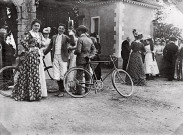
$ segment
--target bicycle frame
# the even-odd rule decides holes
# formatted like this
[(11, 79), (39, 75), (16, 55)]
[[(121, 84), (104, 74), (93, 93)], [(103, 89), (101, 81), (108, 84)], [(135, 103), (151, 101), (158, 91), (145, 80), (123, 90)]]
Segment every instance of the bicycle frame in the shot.
[(52, 78), (48, 69), (52, 67), (53, 66), (48, 66), (48, 68), (44, 60), (43, 58), (44, 70), (46, 70), (46, 71), (51, 79), (53, 80), (53, 78)]
[[(97, 64), (102, 63), (111, 63), (112, 62), (113, 67), (110, 71), (110, 72), (106, 74), (108, 75), (105, 75), (102, 79), (102, 83), (114, 70), (118, 69), (117, 68), (114, 62), (115, 60), (114, 61), (111, 55), (110, 56), (110, 61), (89, 61), (88, 65), (90, 66), (91, 65), (95, 63), (99, 63)], [(95, 78), (96, 78), (96, 75), (93, 69), (91, 68)]]

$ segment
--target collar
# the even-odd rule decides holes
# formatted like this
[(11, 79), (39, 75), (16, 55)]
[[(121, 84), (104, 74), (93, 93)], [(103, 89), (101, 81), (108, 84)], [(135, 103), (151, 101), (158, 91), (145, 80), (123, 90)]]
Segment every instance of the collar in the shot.
[(29, 31), (30, 33), (33, 37), (37, 37), (38, 39), (39, 32), (36, 32), (32, 30)]
[(32, 29), (33, 30), (30, 30), (31, 33), (38, 34), (40, 32), (37, 32)]
[(79, 36), (81, 37), (86, 36), (86, 34), (84, 33)]
[(60, 34), (56, 34), (59, 36), (62, 36), (63, 34), (64, 33)]

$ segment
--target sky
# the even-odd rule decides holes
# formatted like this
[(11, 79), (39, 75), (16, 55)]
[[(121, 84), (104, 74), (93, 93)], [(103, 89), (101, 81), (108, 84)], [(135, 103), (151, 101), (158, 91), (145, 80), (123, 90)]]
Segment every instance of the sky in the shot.
[(164, 8), (163, 10), (165, 14), (164, 13), (164, 18), (163, 22), (168, 24), (172, 24), (177, 27), (181, 29), (183, 29), (183, 13), (179, 11), (176, 7), (177, 6), (171, 5), (163, 4)]

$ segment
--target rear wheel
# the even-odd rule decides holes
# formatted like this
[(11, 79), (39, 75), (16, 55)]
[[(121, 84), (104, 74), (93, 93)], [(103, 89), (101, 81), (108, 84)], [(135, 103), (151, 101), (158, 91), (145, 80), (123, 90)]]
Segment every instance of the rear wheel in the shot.
[(45, 67), (44, 70), (48, 76), (49, 76), (52, 81), (53, 79), (53, 67), (51, 66), (47, 67)]
[(53, 93), (58, 92), (58, 89), (56, 81), (53, 79), (53, 66), (49, 66), (44, 68), (46, 80), (47, 87), (47, 91), (50, 93)]
[(73, 67), (75, 68), (72, 68), (68, 71), (66, 73), (64, 77), (64, 87), (66, 91), (69, 95), (73, 97), (78, 98), (84, 97), (89, 94), (93, 85), (93, 81), (92, 74), (87, 70), (81, 67), (82, 68), (78, 67)]
[(19, 71), (17, 67), (12, 66), (8, 66), (3, 68), (0, 70), (0, 94), (7, 97), (11, 97), (12, 91), (14, 88), (16, 84), (19, 73)]
[(125, 71), (121, 69), (117, 69), (116, 71), (115, 69), (112, 75), (112, 82), (114, 87), (120, 95), (124, 97), (128, 97), (132, 95), (133, 93), (133, 82), (129, 74)]

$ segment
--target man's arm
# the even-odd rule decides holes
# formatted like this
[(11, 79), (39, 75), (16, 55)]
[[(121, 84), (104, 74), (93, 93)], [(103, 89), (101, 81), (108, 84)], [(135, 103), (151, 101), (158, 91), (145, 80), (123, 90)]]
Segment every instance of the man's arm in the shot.
[(83, 43), (81, 39), (79, 37), (77, 44), (76, 50), (75, 50), (74, 54), (79, 55), (81, 52), (82, 45)]
[(167, 52), (167, 46), (165, 46), (165, 48), (163, 50), (163, 55), (166, 56)]
[(96, 49), (94, 44), (92, 43), (91, 47), (90, 58), (95, 56), (96, 54)]

